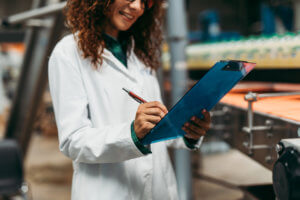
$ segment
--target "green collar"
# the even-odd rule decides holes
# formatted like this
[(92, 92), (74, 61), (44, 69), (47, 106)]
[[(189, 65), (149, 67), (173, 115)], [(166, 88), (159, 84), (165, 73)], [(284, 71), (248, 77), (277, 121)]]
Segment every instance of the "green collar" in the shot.
[(122, 39), (119, 41), (110, 36), (106, 34), (104, 34), (104, 39), (106, 47), (122, 64), (124, 64), (125, 67), (127, 67), (127, 52), (128, 40), (126, 39)]

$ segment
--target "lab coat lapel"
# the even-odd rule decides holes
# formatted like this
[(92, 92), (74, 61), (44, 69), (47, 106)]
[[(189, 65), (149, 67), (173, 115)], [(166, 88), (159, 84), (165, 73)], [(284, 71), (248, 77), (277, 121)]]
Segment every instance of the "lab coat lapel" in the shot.
[(109, 51), (110, 50), (104, 49), (104, 51), (102, 55), (105, 60), (106, 58), (107, 63), (116, 70), (118, 71), (130, 79), (131, 81), (136, 82), (137, 82), (137, 80), (134, 76), (134, 74), (130, 73), (128, 69)]
[(137, 57), (132, 48), (130, 55), (129, 55), (127, 60), (128, 64), (128, 68), (131, 74), (136, 78), (137, 82), (139, 85), (143, 85), (143, 76), (140, 76), (145, 74), (140, 72), (145, 69), (145, 68), (143, 64)]

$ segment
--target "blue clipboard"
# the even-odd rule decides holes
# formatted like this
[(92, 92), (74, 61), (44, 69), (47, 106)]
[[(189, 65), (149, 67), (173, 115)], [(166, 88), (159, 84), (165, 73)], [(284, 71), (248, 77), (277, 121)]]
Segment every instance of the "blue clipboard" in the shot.
[(201, 111), (205, 109), (209, 111), (220, 101), (223, 96), (227, 93), (242, 79), (253, 69), (256, 64), (244, 61), (229, 60), (227, 61), (219, 61), (181, 98), (161, 120), (141, 141), (142, 144), (146, 145), (157, 142), (184, 136), (185, 132), (181, 129), (184, 123), (190, 120), (191, 116), (203, 117)]

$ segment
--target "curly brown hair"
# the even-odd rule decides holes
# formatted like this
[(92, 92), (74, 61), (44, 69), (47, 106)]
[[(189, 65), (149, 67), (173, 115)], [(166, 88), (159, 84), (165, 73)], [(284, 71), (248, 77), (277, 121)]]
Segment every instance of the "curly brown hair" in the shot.
[[(114, 0), (68, 0), (64, 12), (66, 16), (66, 24), (71, 30), (74, 35), (76, 34), (76, 38), (79, 49), (82, 51), (84, 58), (90, 58), (93, 66), (97, 66), (97, 64), (102, 64), (102, 54), (105, 47), (105, 44), (103, 35), (107, 21), (106, 14), (108, 11), (110, 5), (114, 3)], [(129, 38), (133, 38), (134, 42), (134, 52), (141, 61), (148, 67), (156, 70), (160, 65), (160, 61), (162, 37), (162, 27), (163, 17), (162, 0), (154, 0), (154, 5), (149, 9), (145, 9), (144, 14), (134, 23), (130, 29), (123, 33)], [(132, 48), (132, 45), (129, 41), (128, 48)]]

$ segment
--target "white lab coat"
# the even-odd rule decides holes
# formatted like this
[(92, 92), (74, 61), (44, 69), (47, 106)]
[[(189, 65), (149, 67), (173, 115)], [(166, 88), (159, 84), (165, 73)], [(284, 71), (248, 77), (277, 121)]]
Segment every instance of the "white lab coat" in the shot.
[[(123, 87), (133, 91), (148, 101), (161, 101), (159, 85), (156, 78), (132, 52), (128, 59), (128, 70), (108, 50), (104, 50), (102, 66), (98, 69), (93, 68), (89, 59), (82, 58), (73, 36), (69, 35), (62, 39), (56, 46), (50, 58), (49, 65), (49, 82), (59, 134), (59, 146), (62, 153), (72, 159), (74, 168), (72, 188), (72, 200), (132, 200), (155, 199), (159, 200), (178, 199), (177, 186), (172, 166), (167, 151), (167, 143), (161, 142), (150, 145), (153, 154), (143, 155), (135, 145), (131, 137), (130, 125), (135, 118), (135, 114), (139, 104), (128, 96), (122, 89)], [(176, 146), (183, 146), (182, 138), (171, 142)], [(87, 106), (89, 107), (89, 118)]]

